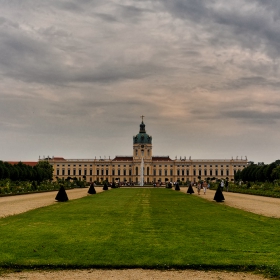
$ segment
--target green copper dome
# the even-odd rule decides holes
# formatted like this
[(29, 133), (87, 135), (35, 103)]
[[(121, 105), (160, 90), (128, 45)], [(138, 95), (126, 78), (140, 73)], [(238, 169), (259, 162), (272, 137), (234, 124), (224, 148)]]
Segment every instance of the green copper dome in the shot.
[(144, 122), (142, 120), (142, 123), (140, 125), (140, 130), (138, 135), (137, 133), (137, 135), (133, 137), (133, 144), (152, 144), (152, 137), (146, 133), (145, 126)]

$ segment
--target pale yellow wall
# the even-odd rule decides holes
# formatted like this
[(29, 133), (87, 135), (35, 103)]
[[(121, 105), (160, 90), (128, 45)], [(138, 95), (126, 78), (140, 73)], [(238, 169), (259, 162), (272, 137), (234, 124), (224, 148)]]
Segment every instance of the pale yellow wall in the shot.
[(143, 152), (143, 156), (144, 160), (151, 160), (152, 158), (152, 144), (134, 144), (133, 147), (133, 159), (136, 160), (141, 160), (142, 156), (142, 150)]
[[(160, 161), (152, 162), (151, 160), (147, 160), (144, 165), (144, 181), (149, 182), (160, 180), (165, 183), (165, 177), (172, 181), (182, 180), (186, 181), (188, 180), (193, 181), (194, 179), (198, 180), (199, 170), (201, 170), (201, 178), (204, 179), (209, 177), (222, 178), (228, 177), (230, 180), (234, 178), (234, 170), (238, 171), (247, 166), (247, 160), (177, 160), (165, 162), (166, 161)], [(52, 160), (48, 161), (54, 166), (54, 179), (57, 177), (66, 179), (68, 176), (75, 177), (82, 180), (86, 170), (87, 173), (86, 178), (87, 181), (104, 180), (108, 179), (108, 181), (112, 183), (112, 179), (120, 178), (120, 182), (125, 180), (135, 182), (136, 180), (140, 181), (140, 171), (141, 161), (137, 159), (133, 161), (122, 161), (118, 162), (110, 160), (70, 160), (60, 161)], [(147, 174), (147, 167), (149, 167), (149, 177)], [(204, 170), (207, 170), (207, 176), (204, 175)], [(115, 175), (112, 175), (113, 168), (115, 171)], [(138, 168), (138, 175), (136, 175), (136, 168)], [(196, 170), (196, 176), (193, 175), (194, 170)], [(178, 168), (180, 172), (178, 177), (177, 173)], [(225, 171), (221, 176), (221, 170)], [(76, 175), (74, 175), (74, 168), (76, 171)], [(210, 175), (210, 171), (212, 168), (212, 175)], [(57, 175), (57, 170), (59, 170), (59, 175)], [(70, 170), (70, 175), (68, 175), (68, 170)], [(81, 170), (81, 175), (79, 175), (79, 170)], [(118, 175), (118, 170), (120, 170), (120, 175)], [(126, 170), (126, 175), (124, 175), (124, 170)], [(154, 175), (154, 170), (156, 170), (156, 175)], [(159, 175), (159, 170), (161, 170), (161, 175)], [(171, 170), (173, 175), (169, 175)], [(184, 175), (182, 175), (182, 170), (184, 170)], [(218, 170), (218, 175), (216, 175), (216, 170)], [(167, 175), (165, 175), (165, 170), (167, 171)], [(107, 169), (109, 173), (105, 173)], [(130, 176), (129, 170), (131, 170), (131, 174)], [(89, 175), (91, 171), (93, 175)], [(227, 169), (229, 173), (227, 174)]]

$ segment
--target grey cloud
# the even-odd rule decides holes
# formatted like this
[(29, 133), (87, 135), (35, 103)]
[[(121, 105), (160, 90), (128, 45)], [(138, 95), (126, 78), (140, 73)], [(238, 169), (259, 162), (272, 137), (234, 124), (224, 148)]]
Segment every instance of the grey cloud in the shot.
[(83, 6), (81, 4), (79, 0), (79, 2), (69, 1), (57, 1), (56, 5), (58, 5), (56, 6), (60, 8), (60, 9), (69, 11), (74, 12), (84, 12)]
[(6, 26), (8, 27), (19, 28), (19, 24), (16, 22), (8, 19), (4, 17), (0, 17), (0, 27), (1, 25), (5, 27)]
[[(223, 1), (192, 1), (176, 0), (174, 1), (162, 1), (167, 11), (171, 13), (176, 18), (181, 18), (195, 25), (199, 24), (204, 27), (204, 31), (211, 35), (208, 42), (214, 45), (228, 45), (237, 44), (247, 48), (254, 49), (264, 48), (269, 56), (275, 58), (279, 55), (280, 33), (280, 24), (279, 20), (280, 10), (279, 4), (271, 1), (244, 1), (243, 6), (239, 3), (233, 4), (234, 10), (219, 8), (218, 10), (214, 3), (221, 3), (221, 8), (226, 3)], [(248, 6), (252, 7), (247, 9), (245, 14), (244, 9)]]
[(230, 89), (233, 90), (242, 89), (250, 87), (263, 87), (263, 88), (267, 87), (276, 88), (274, 89), (279, 88), (280, 84), (280, 81), (270, 80), (262, 76), (258, 76), (252, 77), (241, 77), (237, 79), (229, 81), (225, 86), (224, 88)]
[[(0, 30), (0, 45), (1, 51), (0, 64), (3, 74), (26, 82), (61, 84), (76, 82), (87, 82), (85, 83), (96, 82), (104, 83), (132, 79), (139, 79), (156, 72), (161, 72), (165, 67), (158, 65), (156, 61), (146, 62), (123, 62), (122, 52), (117, 52), (112, 60), (107, 61), (103, 61), (102, 54), (102, 50), (97, 50), (101, 53), (93, 54), (99, 57), (99, 61), (96, 63), (93, 55), (91, 64), (86, 61), (86, 66), (80, 67), (84, 61), (77, 60), (80, 50), (74, 45), (71, 47), (75, 42), (71, 33), (53, 26), (45, 28), (39, 28), (38, 33), (44, 37), (43, 40), (26, 33), (22, 30), (14, 32), (9, 32), (5, 30)], [(70, 40), (63, 46), (57, 46), (54, 40), (54, 45), (45, 43), (51, 38), (57, 38), (61, 39), (63, 37)], [(65, 55), (70, 56), (80, 64), (79, 67), (67, 65), (64, 60)], [(86, 54), (90, 56), (90, 51)]]
[(148, 63), (127, 64), (121, 63), (115, 65), (113, 64), (111, 65), (106, 63), (95, 69), (89, 74), (87, 70), (82, 73), (77, 73), (77, 75), (73, 76), (73, 81), (80, 82), (84, 82), (88, 83), (93, 82), (108, 83), (116, 81), (131, 79), (139, 79), (144, 78), (156, 72), (157, 73), (164, 71), (164, 67), (157, 65), (152, 62)]
[(6, 22), (6, 19), (2, 17), (0, 17), (0, 25), (1, 25)]
[(153, 13), (153, 11), (149, 9), (139, 8), (129, 5), (116, 4), (115, 6), (114, 15), (107, 13), (108, 14), (95, 12), (94, 15), (98, 17), (104, 21), (110, 23), (117, 23), (115, 22), (121, 23), (130, 22), (128, 23), (134, 24), (139, 23), (142, 17), (148, 13)]
[(196, 22), (207, 19), (209, 15), (209, 10), (207, 6), (207, 4), (212, 3), (214, 2), (211, 0), (205, 1), (187, 0), (189, 1), (179, 0), (170, 1), (168, 0), (163, 0), (162, 3), (165, 7), (167, 11), (168, 11), (176, 18), (181, 18), (195, 21)]
[(128, 5), (118, 5), (119, 11), (120, 9), (120, 14), (123, 19), (128, 19), (134, 22), (135, 21), (139, 19), (144, 13), (149, 13), (153, 12), (153, 11), (149, 9), (139, 8), (134, 6)]
[(99, 13), (95, 13), (94, 15), (107, 22), (108, 22), (112, 23), (117, 22), (119, 21), (116, 16), (114, 16), (109, 14)]
[(56, 28), (55, 26), (50, 26), (46, 28), (40, 28), (37, 32), (44, 36), (52, 37), (57, 38), (55, 37), (63, 38), (67, 38), (71, 36), (71, 32), (68, 32), (64, 30)]
[(251, 122), (258, 123), (275, 123), (275, 122), (280, 120), (280, 112), (264, 112), (253, 110), (228, 110), (230, 111), (225, 111), (221, 114), (225, 117), (227, 117), (237, 119), (250, 120)]

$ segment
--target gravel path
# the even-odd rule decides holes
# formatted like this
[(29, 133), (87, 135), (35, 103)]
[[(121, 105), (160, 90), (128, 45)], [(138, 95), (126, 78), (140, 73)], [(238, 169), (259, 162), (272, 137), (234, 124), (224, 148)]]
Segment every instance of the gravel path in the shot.
[[(224, 191), (223, 193), (225, 200), (223, 204), (250, 212), (269, 217), (280, 218), (280, 199), (278, 198), (265, 197), (263, 196), (249, 195), (237, 193), (226, 192)], [(214, 190), (207, 190), (206, 195), (203, 194), (203, 190), (201, 189), (199, 197), (212, 201), (215, 203), (217, 203), (213, 200), (215, 192)], [(180, 191), (186, 193), (187, 189), (186, 187), (182, 187)], [(195, 193), (192, 194), (198, 196), (196, 187), (194, 189)]]
[[(179, 270), (164, 271), (136, 269), (116, 270), (99, 270), (94, 269), (90, 270), (49, 271), (28, 271), (4, 274), (0, 275), (0, 280), (8, 279), (9, 280), (51, 280), (55, 279), (68, 280), (76, 280), (80, 279), (91, 280), (102, 280), (106, 279), (121, 280), (136, 280), (140, 279), (151, 280), (181, 280), (185, 279), (192, 280), (204, 279), (227, 280), (264, 280), (264, 276), (247, 273), (207, 271)], [(280, 199), (265, 197), (224, 192), (225, 199), (224, 204), (258, 214), (271, 217), (280, 218)], [(0, 217), (4, 217), (17, 214), (41, 207), (56, 203), (55, 198), (57, 191), (55, 192), (42, 193), (5, 197), (0, 197)], [(80, 198), (87, 195), (87, 189), (74, 189), (72, 190), (67, 190), (67, 194), (70, 200)], [(205, 196), (202, 191), (199, 197), (212, 201), (216, 203), (213, 199), (215, 191), (208, 190)], [(102, 187), (96, 187), (97, 193), (103, 192)], [(186, 193), (187, 188), (182, 187), (180, 191)], [(197, 196), (198, 194), (192, 194)]]
[(192, 280), (206, 279), (209, 280), (264, 280), (265, 278), (261, 276), (247, 273), (229, 272), (206, 271), (182, 270), (161, 271), (153, 270), (132, 269), (122, 270), (96, 270), (81, 270), (59, 271), (43, 271), (21, 272), (8, 274), (1, 276), (0, 274), (0, 280), (52, 280), (56, 279), (63, 280), (105, 280), (109, 279), (116, 280), (183, 280), (187, 279)]
[[(35, 194), (18, 195), (14, 196), (0, 197), (0, 218), (21, 213), (23, 212), (57, 203), (55, 199), (56, 195), (58, 191), (51, 191), (53, 192), (33, 193)], [(77, 199), (88, 195), (87, 192), (89, 188), (82, 188), (80, 189), (72, 189), (66, 191), (68, 196), (69, 200)], [(103, 187), (95, 187), (97, 194), (103, 191)]]

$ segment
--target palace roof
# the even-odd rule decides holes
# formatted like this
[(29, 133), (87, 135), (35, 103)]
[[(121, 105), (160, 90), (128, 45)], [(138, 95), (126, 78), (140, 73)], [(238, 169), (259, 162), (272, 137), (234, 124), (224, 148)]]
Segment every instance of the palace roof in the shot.
[(153, 156), (152, 159), (154, 161), (174, 161), (168, 156)]
[(131, 156), (117, 156), (111, 161), (133, 161), (133, 157)]

